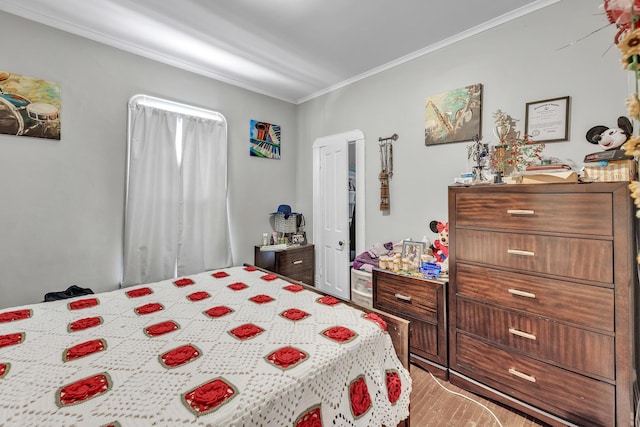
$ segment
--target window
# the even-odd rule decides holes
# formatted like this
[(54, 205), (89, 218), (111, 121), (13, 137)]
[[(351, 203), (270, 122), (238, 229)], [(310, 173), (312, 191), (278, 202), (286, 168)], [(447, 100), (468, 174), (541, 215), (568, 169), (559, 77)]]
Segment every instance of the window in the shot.
[(143, 95), (136, 95), (129, 102), (128, 150), (127, 159), (127, 185), (125, 209), (124, 250), (124, 269), (123, 286), (146, 283), (232, 265), (227, 204), (227, 136), (226, 119), (220, 113)]

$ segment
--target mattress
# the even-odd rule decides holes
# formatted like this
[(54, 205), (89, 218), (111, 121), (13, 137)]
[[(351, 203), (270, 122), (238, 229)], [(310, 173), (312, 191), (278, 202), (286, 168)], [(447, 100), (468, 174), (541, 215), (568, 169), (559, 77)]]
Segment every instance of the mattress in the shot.
[(233, 267), (99, 294), (0, 310), (0, 426), (52, 425), (103, 426), (187, 425), (204, 426), (380, 426), (394, 426), (409, 415), (410, 376), (397, 357), (383, 319), (349, 306), (332, 297), (322, 295), (252, 267)]

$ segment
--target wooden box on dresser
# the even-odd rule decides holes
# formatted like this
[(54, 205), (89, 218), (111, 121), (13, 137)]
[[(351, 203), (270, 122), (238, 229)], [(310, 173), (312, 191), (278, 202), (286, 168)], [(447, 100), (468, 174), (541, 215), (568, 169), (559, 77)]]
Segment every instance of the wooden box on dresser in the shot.
[(409, 328), (409, 349), (411, 362), (423, 368), (444, 379), (448, 379), (447, 362), (447, 357), (446, 298), (446, 281), (429, 280), (405, 275), (384, 270), (373, 269), (373, 304), (375, 308), (388, 312), (410, 321)]
[(637, 281), (635, 255), (633, 205), (626, 182), (613, 183), (500, 185), (449, 188), (450, 253), (449, 316), (450, 381), (458, 386), (507, 404), (552, 425), (566, 425), (566, 421), (582, 426), (633, 426), (634, 400), (633, 391), (636, 373), (634, 314)]
[(254, 246), (254, 264), (258, 267), (264, 268), (275, 273), (303, 282), (314, 287), (315, 261), (313, 244), (308, 244), (277, 251), (261, 251), (260, 246)]

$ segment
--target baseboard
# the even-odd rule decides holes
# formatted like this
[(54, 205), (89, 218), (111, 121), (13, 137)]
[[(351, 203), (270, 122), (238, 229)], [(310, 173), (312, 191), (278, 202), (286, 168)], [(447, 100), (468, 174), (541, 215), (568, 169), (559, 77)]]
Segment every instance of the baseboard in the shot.
[(449, 381), (449, 372), (448, 368), (434, 362), (428, 360), (412, 353), (410, 355), (410, 362), (415, 365), (431, 373), (435, 376), (445, 381)]

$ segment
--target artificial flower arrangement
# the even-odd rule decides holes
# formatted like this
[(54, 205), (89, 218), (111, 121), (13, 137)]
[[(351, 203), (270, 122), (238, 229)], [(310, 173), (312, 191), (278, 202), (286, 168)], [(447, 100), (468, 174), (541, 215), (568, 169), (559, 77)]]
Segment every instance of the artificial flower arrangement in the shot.
[[(603, 7), (610, 23), (615, 24), (618, 30), (613, 40), (622, 53), (621, 61), (624, 69), (632, 71), (635, 77), (635, 88), (634, 92), (626, 101), (629, 118), (635, 121), (640, 120), (640, 101), (638, 97), (638, 91), (640, 76), (640, 0), (604, 0)], [(640, 157), (640, 136), (632, 135), (623, 146), (626, 154), (636, 158)], [(640, 208), (640, 182), (634, 181), (629, 184), (630, 191), (636, 207)], [(636, 210), (636, 217), (640, 218), (640, 210)], [(640, 264), (640, 253), (636, 259)]]
[(500, 141), (498, 145), (490, 153), (490, 162), (492, 169), (504, 175), (516, 174), (525, 170), (529, 166), (540, 164), (542, 157), (542, 152), (545, 146), (543, 143), (537, 143), (529, 139), (528, 135), (521, 136), (519, 132), (514, 131), (515, 120), (501, 110), (497, 110), (493, 115), (496, 125), (494, 129), (496, 135)]

